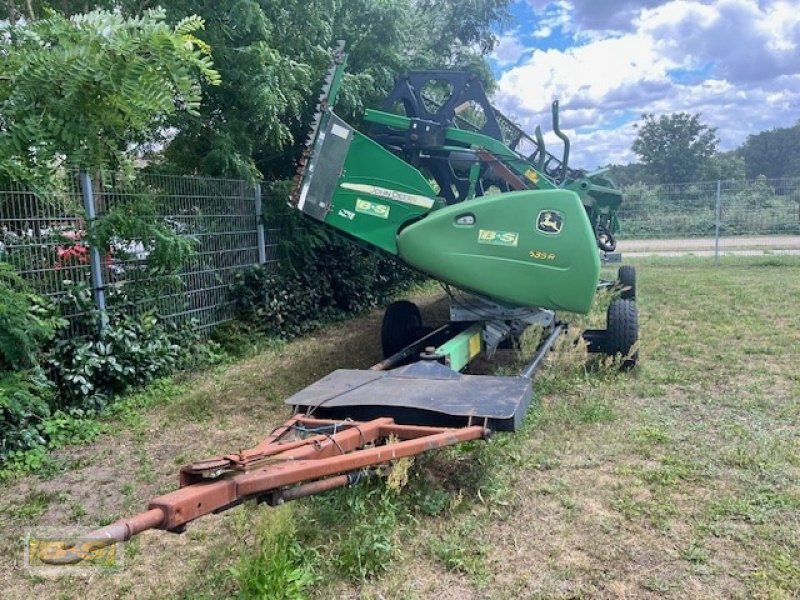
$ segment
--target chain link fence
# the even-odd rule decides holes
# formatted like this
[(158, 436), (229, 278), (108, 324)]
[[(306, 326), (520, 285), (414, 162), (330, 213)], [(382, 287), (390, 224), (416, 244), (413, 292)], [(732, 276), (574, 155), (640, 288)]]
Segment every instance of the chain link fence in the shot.
[[(42, 196), (20, 186), (11, 185), (0, 192), (0, 261), (11, 263), (36, 292), (58, 300), (77, 283), (91, 287), (96, 307), (102, 311), (124, 310), (137, 312), (152, 311), (163, 319), (179, 324), (190, 322), (202, 331), (233, 318), (235, 309), (228, 289), (236, 274), (252, 264), (275, 264), (278, 260), (279, 229), (265, 229), (261, 217), (261, 188), (239, 180), (143, 174), (132, 183), (107, 174), (99, 176), (68, 172), (59, 175), (55, 192)], [(92, 248), (88, 241), (87, 222), (96, 217), (112, 214), (131, 217), (130, 210), (147, 202), (147, 210), (166, 230), (193, 240), (195, 251), (176, 272), (165, 272), (154, 267), (150, 259), (154, 247), (151, 240), (113, 238), (105, 248)], [(88, 333), (77, 328), (72, 332), (77, 335)]]
[(711, 257), (717, 261), (756, 256), (800, 256), (800, 179), (767, 179), (762, 177), (746, 181), (718, 181), (657, 186), (635, 185), (626, 187), (619, 218), (621, 228), (617, 250), (626, 258), (658, 256), (663, 257)]

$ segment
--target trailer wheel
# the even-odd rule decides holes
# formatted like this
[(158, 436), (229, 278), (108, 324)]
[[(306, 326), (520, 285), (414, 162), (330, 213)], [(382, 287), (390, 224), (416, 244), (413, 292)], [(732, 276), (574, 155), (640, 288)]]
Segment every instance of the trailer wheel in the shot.
[(638, 337), (638, 314), (636, 303), (629, 299), (614, 299), (608, 307), (607, 316), (607, 327), (605, 337), (605, 352), (612, 356), (622, 355), (622, 361), (621, 368), (625, 370), (635, 367), (638, 357), (638, 351), (635, 347)]
[(403, 300), (391, 303), (386, 309), (383, 318), (381, 330), (381, 341), (384, 358), (390, 357), (416, 340), (422, 328), (422, 318), (418, 306), (411, 302)]
[(636, 272), (634, 266), (624, 265), (618, 269), (618, 284), (622, 289), (620, 296), (623, 299), (635, 300), (636, 296)]

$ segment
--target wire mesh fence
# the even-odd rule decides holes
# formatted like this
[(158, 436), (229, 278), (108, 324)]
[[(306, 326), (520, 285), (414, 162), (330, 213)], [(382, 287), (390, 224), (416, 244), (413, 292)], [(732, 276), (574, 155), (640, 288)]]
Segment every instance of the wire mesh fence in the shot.
[[(36, 292), (58, 299), (77, 284), (92, 288), (108, 310), (149, 311), (175, 323), (190, 323), (204, 331), (234, 317), (234, 305), (229, 290), (236, 274), (251, 265), (277, 263), (281, 229), (262, 229), (260, 188), (239, 180), (144, 174), (132, 182), (107, 174), (90, 177), (65, 171), (58, 175), (53, 191), (43, 196), (12, 183), (0, 191), (0, 261), (11, 263)], [(655, 186), (637, 185), (626, 187), (620, 215), (619, 251), (625, 259), (640, 257), (697, 257), (729, 260), (757, 256), (790, 256), (800, 259), (800, 179), (728, 181)], [(117, 237), (102, 248), (90, 247), (87, 224), (92, 217), (122, 214), (143, 202), (166, 230), (194, 241), (194, 252), (175, 272), (164, 272), (152, 266), (153, 240)], [(79, 307), (70, 316), (79, 323)], [(89, 333), (75, 326), (75, 335)]]
[[(89, 285), (92, 280), (86, 247), (76, 239), (80, 232), (85, 231), (85, 215), (79, 181), (77, 175), (63, 173), (58, 179), (55, 192), (44, 198), (17, 184), (10, 184), (7, 190), (0, 191), (0, 260), (11, 264), (30, 284), (34, 291), (52, 297), (63, 296), (73, 283)], [(75, 312), (67, 317), (77, 317)]]
[(623, 204), (619, 213), (620, 227), (618, 250), (628, 257), (645, 256), (675, 257), (682, 256), (711, 257), (728, 261), (755, 256), (800, 256), (800, 179), (767, 179), (762, 177), (747, 181), (720, 181), (658, 186), (635, 185), (625, 188)]
[[(191, 322), (194, 328), (205, 330), (234, 317), (234, 308), (229, 289), (237, 272), (256, 264), (275, 264), (278, 260), (279, 229), (264, 230), (262, 226), (260, 188), (239, 180), (143, 174), (133, 182), (106, 174), (91, 177), (71, 172), (59, 174), (56, 190), (43, 197), (16, 185), (0, 192), (0, 260), (12, 264), (36, 292), (58, 300), (77, 285), (92, 287), (98, 307), (109, 311), (152, 312), (176, 324)], [(87, 223), (93, 217), (114, 215), (131, 220), (142, 207), (167, 231), (192, 241), (193, 252), (176, 270), (168, 272), (153, 265), (154, 241), (116, 236), (103, 249), (90, 246)], [(81, 329), (78, 310), (71, 315), (76, 336), (89, 332)]]

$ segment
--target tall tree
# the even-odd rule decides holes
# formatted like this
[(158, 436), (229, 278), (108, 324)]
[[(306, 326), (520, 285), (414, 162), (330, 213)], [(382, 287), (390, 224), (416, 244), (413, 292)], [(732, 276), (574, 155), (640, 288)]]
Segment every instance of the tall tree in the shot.
[(716, 130), (701, 122), (701, 114), (676, 113), (657, 117), (653, 114), (644, 114), (636, 127), (638, 132), (631, 149), (638, 155), (640, 161), (655, 180), (661, 183), (684, 182), (696, 180), (701, 177), (710, 158), (716, 153), (718, 142)]
[(746, 178), (745, 163), (743, 158), (734, 151), (727, 152), (717, 152), (707, 160), (699, 175), (699, 179), (706, 181), (721, 180), (742, 180)]
[(180, 20), (174, 27), (166, 24), (164, 12), (159, 9), (145, 12), (140, 18), (127, 19), (113, 12), (97, 11), (68, 18), (56, 13), (49, 18), (7, 28), (0, 37), (0, 174), (39, 187), (45, 187), (53, 170), (62, 165), (94, 169), (130, 166), (137, 145), (157, 138), (171, 116), (179, 112), (198, 114), (201, 96), (200, 81), (217, 84), (220, 76), (213, 68), (207, 45), (193, 35), (203, 27), (203, 20), (195, 16)]
[(768, 178), (795, 177), (800, 177), (800, 122), (791, 127), (773, 129), (749, 136), (737, 152), (744, 160), (747, 177), (752, 179), (762, 174)]
[[(207, 91), (199, 121), (178, 116), (170, 121), (171, 131), (176, 132), (163, 157), (167, 166), (185, 172), (242, 177), (285, 177), (290, 175), (314, 110), (315, 92), (327, 66), (331, 47), (337, 39), (345, 39), (350, 56), (347, 73), (336, 110), (356, 123), (364, 108), (380, 103), (393, 86), (394, 78), (409, 68), (468, 68), (478, 72), (489, 90), (494, 86), (491, 72), (483, 56), (495, 46), (497, 29), (508, 22), (511, 0), (229, 0), (171, 0), (165, 5), (169, 22), (176, 23), (184, 14), (197, 14), (206, 20), (206, 29), (200, 36), (213, 50), (215, 65), (222, 77), (222, 85)], [(47, 8), (69, 14), (86, 10), (86, 0), (31, 0), (35, 14), (42, 15)], [(135, 17), (149, 4), (146, 0), (95, 0), (90, 4), (118, 10)], [(15, 14), (22, 16), (22, 0), (6, 0), (6, 5), (0, 4), (0, 19), (6, 6), (16, 6)]]
[(178, 133), (167, 149), (166, 159), (180, 171), (250, 178), (288, 176), (291, 171), (291, 161), (286, 159), (285, 152), (302, 134), (304, 121), (311, 118), (309, 105), (314, 86), (329, 61), (329, 46), (333, 39), (331, 13), (338, 3), (334, 0), (240, 0), (226, 4), (212, 0), (177, 0), (170, 3), (169, 13), (176, 16), (190, 10), (203, 16), (208, 24), (203, 38), (213, 48), (216, 66), (222, 75), (222, 85), (210, 91), (200, 121), (181, 119), (175, 123)]
[(202, 15), (209, 23), (203, 37), (214, 50), (215, 62), (222, 76), (223, 86), (210, 92), (202, 121), (178, 123), (179, 133), (169, 147), (166, 158), (180, 169), (222, 175), (279, 178), (291, 175), (314, 110), (315, 90), (328, 65), (330, 48), (338, 38), (346, 40), (349, 56), (348, 69), (337, 110), (351, 120), (367, 107), (376, 105), (392, 89), (394, 78), (409, 68), (479, 66), (488, 83), (491, 75), (481, 53), (493, 47), (495, 27), (504, 21), (510, 0), (431, 1), (409, 0), (239, 0), (230, 4), (207, 0), (175, 0), (168, 9), (180, 15), (189, 11)]

